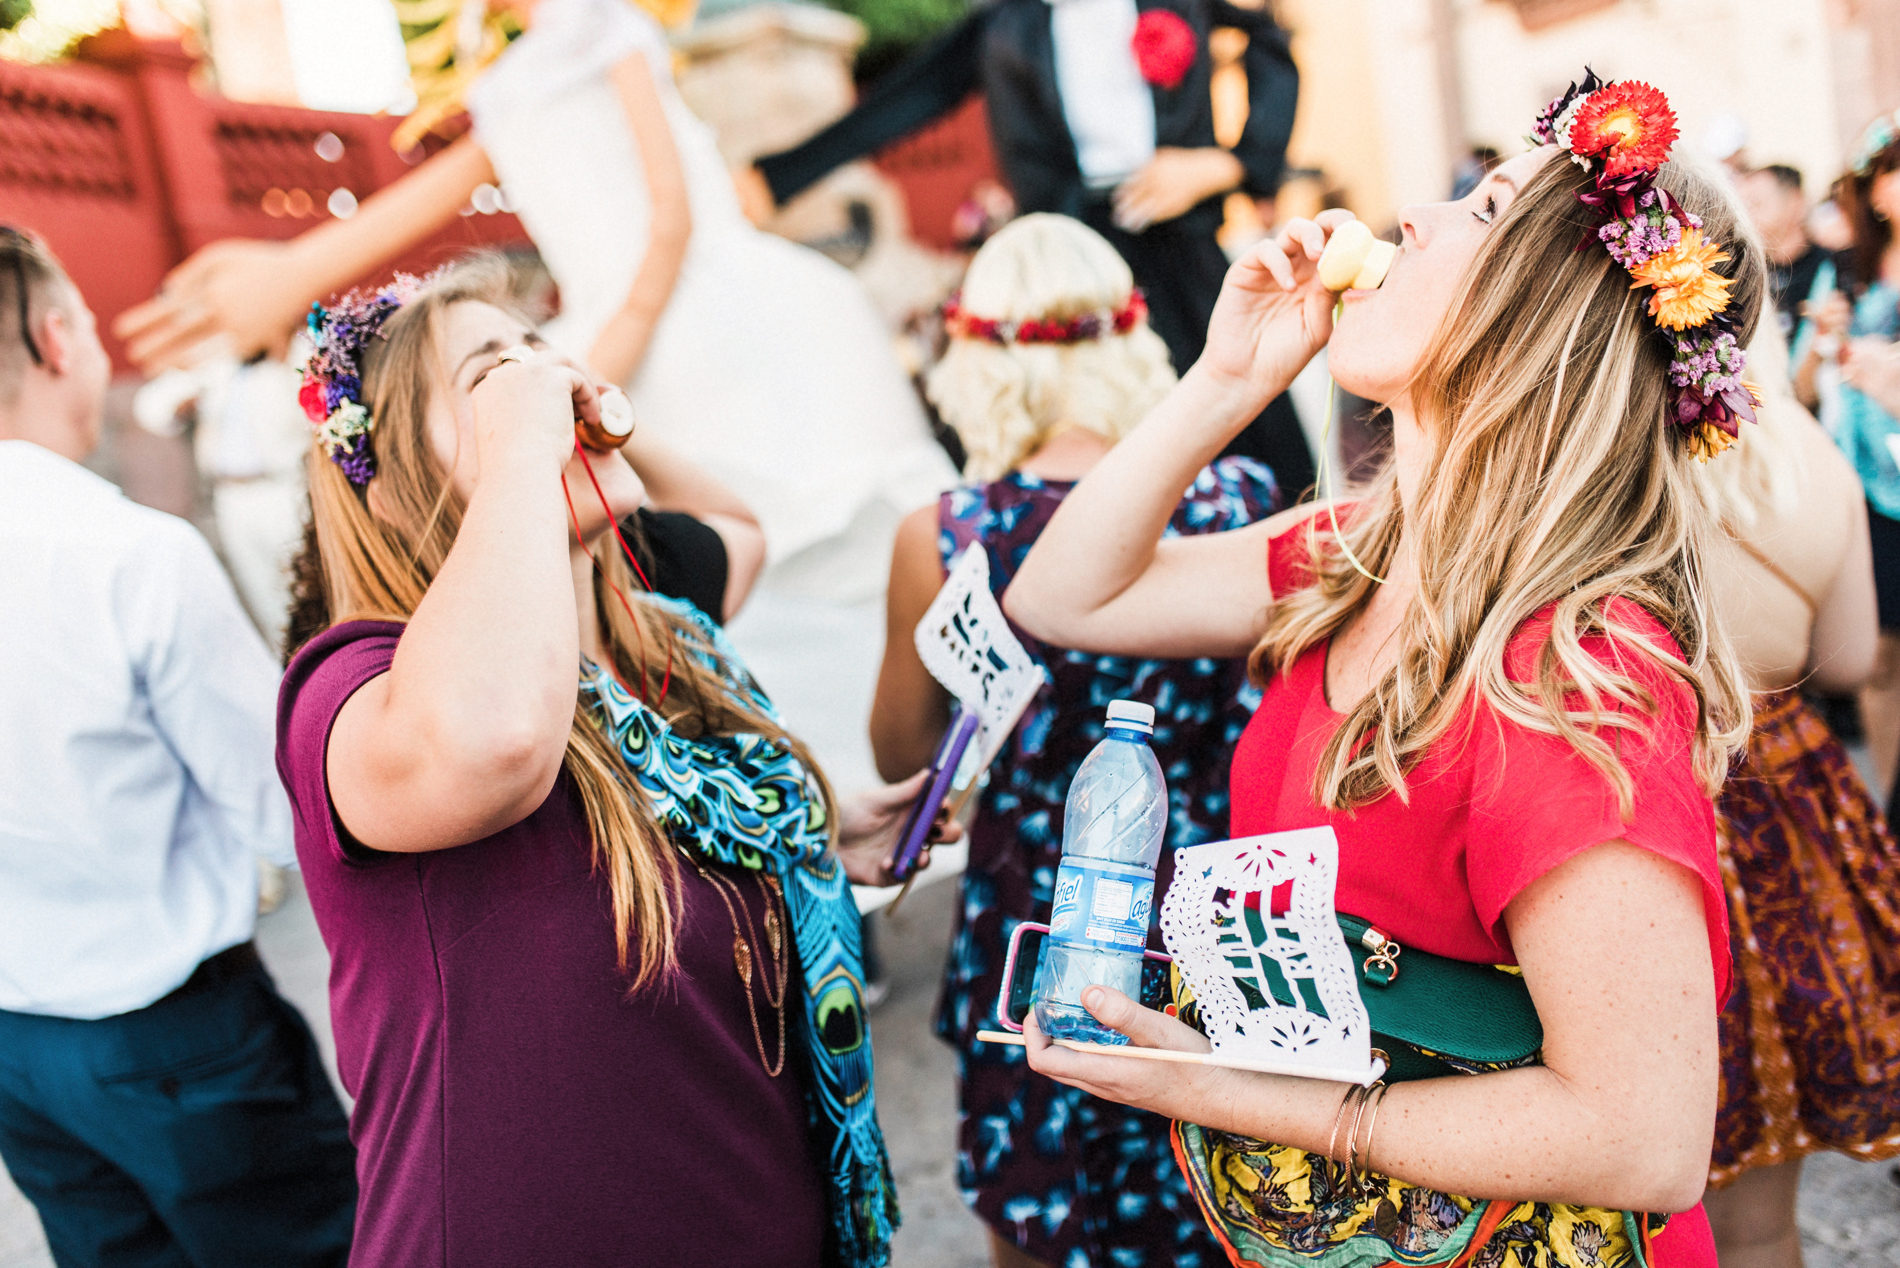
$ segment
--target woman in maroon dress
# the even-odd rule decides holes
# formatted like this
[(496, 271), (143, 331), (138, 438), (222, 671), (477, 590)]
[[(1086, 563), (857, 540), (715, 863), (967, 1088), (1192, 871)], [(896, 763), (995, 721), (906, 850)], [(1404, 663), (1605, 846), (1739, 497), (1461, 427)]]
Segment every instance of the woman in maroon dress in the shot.
[[(1234, 835), (1329, 825), (1339, 840), (1338, 905), (1409, 949), (1476, 964), (1519, 965), (1544, 1030), (1538, 1063), (1465, 1076), (1395, 1082), (1351, 1150), (1333, 1143), (1343, 1098), (1340, 1084), (1071, 1052), (1031, 1036), (1031, 1064), (1056, 1078), (1200, 1126), (1177, 1136), (1204, 1210), (1239, 1262), (1306, 1263), (1327, 1248), (1365, 1263), (1597, 1265), (1635, 1263), (1660, 1213), (1681, 1212), (1652, 1240), (1652, 1265), (1714, 1264), (1700, 1208), (1717, 1098), (1716, 1010), (1730, 975), (1711, 797), (1749, 725), (1746, 685), (1703, 590), (1702, 553), (1718, 526), (1691, 470), (1717, 442), (1684, 427), (1670, 341), (1651, 314), (1689, 296), (1726, 297), (1725, 321), (1745, 340), (1762, 304), (1765, 269), (1723, 181), (1662, 159), (1675, 130), (1654, 89), (1589, 81), (1539, 120), (1555, 141), (1504, 163), (1462, 201), (1404, 209), (1402, 247), (1382, 290), (1348, 292), (1337, 327), (1314, 263), (1344, 213), (1294, 223), (1231, 270), (1204, 355), (1175, 391), (1070, 494), (1018, 574), (1004, 607), (1037, 638), (1111, 654), (1224, 656), (1249, 651), (1266, 695), (1233, 759)], [(1357, 504), (1298, 509), (1237, 532), (1163, 541), (1161, 527), (1193, 473), (1330, 339), (1330, 367), (1343, 388), (1391, 407), (1395, 459)], [(1642, 148), (1652, 159), (1654, 197), (1685, 244), (1676, 290), (1632, 289), (1622, 238), (1599, 233), (1603, 161)], [(1084, 1002), (1140, 1044), (1205, 1051), (1208, 1040), (1183, 1023), (1095, 987)], [(1371, 1171), (1371, 1195), (1322, 1184), (1329, 1154)], [(1590, 164), (1558, 151), (1618, 110)]]
[(298, 569), (326, 626), (293, 657), (279, 699), (279, 766), (296, 811), (296, 848), (332, 963), (331, 998), (341, 1075), (352, 1096), (361, 1189), (353, 1263), (369, 1266), (796, 1265), (872, 1268), (886, 1262), (896, 1203), (874, 1109), (854, 906), (844, 877), (875, 882), (917, 781), (834, 803), (802, 745), (788, 735), (711, 624), (687, 603), (638, 594), (624, 561), (591, 547), (643, 501), (642, 484), (618, 451), (577, 455), (575, 419), (600, 420), (601, 390), (505, 307), (506, 271), (466, 265), (432, 281), (349, 298), (322, 315), (303, 403), (321, 421), (311, 463), (315, 556)]

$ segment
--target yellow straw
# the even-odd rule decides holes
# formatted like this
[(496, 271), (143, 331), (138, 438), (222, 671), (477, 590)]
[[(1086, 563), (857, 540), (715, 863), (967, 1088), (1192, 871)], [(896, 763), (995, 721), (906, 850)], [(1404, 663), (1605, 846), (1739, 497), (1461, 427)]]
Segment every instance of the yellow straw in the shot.
[[(1385, 584), (1385, 579), (1371, 573), (1359, 560), (1345, 539), (1337, 520), (1336, 511), (1337, 490), (1327, 489), (1327, 461), (1330, 448), (1330, 434), (1336, 410), (1335, 404), (1337, 385), (1329, 371), (1328, 392), (1316, 481), (1321, 493), (1328, 498), (1327, 511), (1331, 519), (1336, 542), (1355, 570), (1375, 584)], [(1336, 323), (1343, 310), (1343, 299), (1336, 303), (1333, 315)], [(1309, 543), (1312, 535), (1314, 517), (1309, 520)]]

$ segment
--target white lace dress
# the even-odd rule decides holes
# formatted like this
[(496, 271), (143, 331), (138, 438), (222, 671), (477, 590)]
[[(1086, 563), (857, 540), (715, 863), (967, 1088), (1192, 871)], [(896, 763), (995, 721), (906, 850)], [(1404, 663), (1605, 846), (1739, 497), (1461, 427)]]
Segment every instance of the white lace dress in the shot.
[(671, 76), (671, 52), (658, 23), (628, 0), (541, 0), (531, 26), (475, 85), (468, 99), (477, 137), (560, 289), (562, 312), (545, 333), (573, 354), (582, 355), (627, 297), (646, 250), (651, 209), (641, 155), (609, 72), (633, 53), (641, 54), (653, 72), (685, 174), (692, 216), (692, 236), (677, 285), (629, 390), (639, 419), (717, 475), (751, 506), (766, 531), (769, 567), (758, 593), (732, 634), (791, 720), (804, 727), (839, 779), (865, 778), (869, 755), (861, 738), (881, 641), (881, 601), (896, 520), (954, 483), (956, 473), (931, 437), (920, 404), (896, 360), (890, 334), (852, 274), (818, 253), (756, 230), (745, 220), (711, 130), (683, 103)]

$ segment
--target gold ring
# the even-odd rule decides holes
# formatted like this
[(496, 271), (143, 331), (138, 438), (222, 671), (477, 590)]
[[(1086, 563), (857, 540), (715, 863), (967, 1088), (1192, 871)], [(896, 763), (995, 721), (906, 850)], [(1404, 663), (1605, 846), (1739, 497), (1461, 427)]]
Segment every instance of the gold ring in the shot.
[(534, 350), (526, 344), (520, 344), (506, 349), (499, 353), (497, 359), (497, 363), (520, 362), (527, 362), (534, 356)]

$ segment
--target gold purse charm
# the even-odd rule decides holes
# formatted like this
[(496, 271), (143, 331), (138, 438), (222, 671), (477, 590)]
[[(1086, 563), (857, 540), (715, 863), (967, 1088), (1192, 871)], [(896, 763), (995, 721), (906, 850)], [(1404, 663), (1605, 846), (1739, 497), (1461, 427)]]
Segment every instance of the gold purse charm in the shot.
[(1399, 972), (1399, 958), (1402, 948), (1375, 927), (1368, 926), (1359, 943), (1370, 953), (1362, 968), (1365, 979), (1371, 984), (1382, 987), (1387, 986), (1396, 980)]

